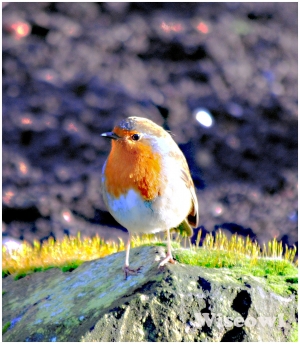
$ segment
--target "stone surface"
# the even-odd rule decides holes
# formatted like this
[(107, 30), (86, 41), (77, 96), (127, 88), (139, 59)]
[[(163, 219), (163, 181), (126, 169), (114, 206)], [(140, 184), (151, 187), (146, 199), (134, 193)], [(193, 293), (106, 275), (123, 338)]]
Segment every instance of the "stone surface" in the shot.
[[(10, 277), (3, 279), (3, 324), (12, 323), (3, 337), (3, 341), (163, 341), (289, 341), (293, 334), (296, 321), (297, 306), (294, 295), (279, 295), (267, 290), (264, 278), (235, 275), (234, 270), (228, 269), (209, 269), (184, 265), (177, 263), (158, 270), (158, 262), (165, 254), (165, 247), (140, 247), (131, 250), (132, 268), (143, 266), (142, 273), (135, 276), (129, 276), (126, 281), (121, 270), (124, 259), (124, 251), (105, 258), (85, 263), (72, 272), (64, 273), (57, 269), (34, 274), (17, 281)], [(261, 317), (269, 317), (266, 321), (272, 325), (262, 323)]]

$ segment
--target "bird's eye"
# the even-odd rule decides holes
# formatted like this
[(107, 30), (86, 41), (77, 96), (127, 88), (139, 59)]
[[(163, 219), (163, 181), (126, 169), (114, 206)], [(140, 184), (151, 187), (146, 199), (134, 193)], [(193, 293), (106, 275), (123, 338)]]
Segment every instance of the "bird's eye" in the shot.
[(131, 136), (132, 140), (137, 141), (140, 139), (140, 135), (138, 134), (134, 134)]

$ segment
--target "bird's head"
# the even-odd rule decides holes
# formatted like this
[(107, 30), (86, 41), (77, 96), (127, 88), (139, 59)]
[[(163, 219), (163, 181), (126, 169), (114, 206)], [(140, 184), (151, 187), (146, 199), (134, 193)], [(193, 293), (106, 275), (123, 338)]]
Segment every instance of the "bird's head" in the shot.
[(162, 153), (166, 148), (170, 139), (173, 141), (168, 133), (161, 127), (150, 120), (145, 118), (139, 117), (128, 117), (115, 126), (112, 132), (108, 132), (101, 134), (101, 136), (112, 139), (112, 143), (113, 147), (116, 146), (123, 147), (130, 150), (135, 151), (143, 150), (143, 149), (151, 147), (153, 151)]

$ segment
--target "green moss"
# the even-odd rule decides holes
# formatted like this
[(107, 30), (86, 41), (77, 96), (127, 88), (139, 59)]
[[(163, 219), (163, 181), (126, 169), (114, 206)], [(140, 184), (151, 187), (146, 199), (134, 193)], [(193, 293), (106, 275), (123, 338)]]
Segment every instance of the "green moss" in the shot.
[[(233, 276), (250, 276), (265, 277), (266, 289), (274, 292), (280, 295), (288, 295), (297, 293), (297, 276), (298, 272), (296, 267), (290, 262), (282, 260), (273, 260), (261, 258), (252, 263), (251, 258), (246, 258), (239, 255), (234, 256), (230, 255), (223, 251), (209, 250), (201, 248), (195, 249), (193, 250), (180, 248), (182, 249), (177, 249), (173, 252), (174, 256), (178, 262), (185, 264), (209, 268), (227, 268), (232, 270)], [(290, 283), (294, 283), (291, 287)]]
[(11, 322), (9, 322), (5, 323), (5, 324), (2, 328), (2, 334), (6, 333), (9, 328), (11, 324)]
[(260, 258), (256, 259), (255, 261), (240, 254), (234, 254), (219, 250), (209, 250), (201, 248), (191, 250), (185, 249), (177, 249), (174, 253), (174, 257), (181, 263), (196, 266), (200, 266), (210, 268), (226, 268), (241, 267), (255, 276), (275, 275), (284, 276), (297, 276), (297, 269), (291, 262), (283, 260), (275, 260)]
[(18, 280), (23, 278), (27, 276), (28, 275), (30, 275), (30, 273), (26, 273), (22, 272), (23, 273), (18, 273), (14, 276), (14, 280)]
[(285, 279), (286, 282), (294, 284), (298, 284), (298, 277), (289, 277)]
[(298, 288), (295, 288), (291, 286), (288, 286), (288, 291), (292, 294), (297, 294), (298, 292)]
[(298, 342), (298, 325), (297, 323), (293, 323), (292, 326), (292, 328), (290, 338), (290, 342)]
[(34, 241), (33, 246), (26, 242), (23, 242), (19, 249), (12, 252), (7, 249), (5, 245), (2, 246), (2, 276), (4, 277), (10, 274), (13, 275), (18, 275), (17, 279), (23, 277), (32, 272), (44, 271), (52, 267), (63, 268), (68, 271), (77, 267), (83, 262), (103, 257), (110, 254), (124, 250), (124, 244), (121, 239), (118, 245), (114, 242), (106, 242), (98, 236), (91, 238), (81, 238), (80, 232), (76, 237), (70, 237), (66, 236), (61, 240), (54, 241), (54, 239), (50, 238), (41, 244), (37, 241)]
[[(255, 276), (263, 276), (267, 275), (278, 276), (286, 276), (291, 279), (284, 282), (294, 284), (298, 282), (293, 282), (297, 273), (297, 269), (293, 263), (295, 258), (296, 247), (283, 249), (282, 243), (274, 239), (261, 248), (256, 242), (252, 242), (249, 238), (240, 237), (235, 234), (228, 238), (220, 231), (216, 233), (215, 237), (211, 234), (207, 234), (203, 242), (203, 246), (199, 247), (201, 231), (197, 235), (196, 245), (192, 245), (187, 237), (182, 238), (177, 234), (176, 240), (172, 242), (174, 256), (180, 263), (211, 268), (241, 268)], [(121, 239), (119, 244), (106, 242), (98, 237), (82, 239), (79, 232), (77, 237), (65, 237), (64, 239), (55, 241), (51, 238), (42, 244), (36, 241), (32, 246), (27, 243), (22, 244), (22, 248), (13, 252), (13, 256), (3, 245), (2, 252), (3, 271), (1, 276), (5, 277), (10, 274), (14, 274), (16, 280), (34, 272), (44, 271), (53, 267), (58, 267), (64, 272), (74, 270), (84, 262), (102, 257), (125, 249)], [(160, 237), (153, 235), (133, 236), (131, 246), (136, 247), (144, 245), (150, 245), (165, 246)], [(180, 249), (182, 240), (185, 247), (189, 244), (190, 249)], [(289, 286), (291, 292), (296, 290), (295, 286)]]
[(285, 277), (278, 275), (276, 276), (272, 275), (269, 275), (265, 276), (266, 281), (266, 285), (267, 289), (271, 290), (280, 295), (288, 295), (293, 294), (293, 293), (288, 284), (285, 280)]
[(68, 328), (73, 328), (79, 325), (80, 324), (79, 320), (75, 317), (69, 317), (71, 318), (67, 318), (63, 323), (64, 326)]
[(80, 262), (76, 261), (78, 262), (70, 262), (66, 265), (61, 268), (62, 271), (65, 272), (70, 272), (74, 270), (82, 264), (84, 262)]
[[(55, 267), (53, 266), (48, 266), (50, 267), (42, 268), (36, 268), (32, 270), (34, 271), (29, 271), (27, 274), (26, 272), (18, 273), (14, 276), (14, 280), (18, 280), (25, 277), (30, 275), (34, 272), (42, 272)], [(68, 262), (66, 265), (61, 267), (62, 272), (70, 272), (74, 270), (84, 262)]]
[(9, 275), (11, 274), (6, 270), (2, 270), (2, 278), (4, 278), (8, 276)]

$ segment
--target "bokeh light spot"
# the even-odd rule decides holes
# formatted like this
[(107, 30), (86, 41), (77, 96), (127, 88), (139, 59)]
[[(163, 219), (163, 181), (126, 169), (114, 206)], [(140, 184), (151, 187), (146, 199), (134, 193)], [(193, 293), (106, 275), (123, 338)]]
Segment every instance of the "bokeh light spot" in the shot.
[(2, 198), (4, 203), (6, 204), (10, 204), (10, 202), (14, 195), (15, 195), (13, 191), (6, 191), (3, 196)]
[(45, 79), (48, 81), (52, 81), (53, 79), (53, 75), (49, 73), (48, 72), (45, 76)]
[(19, 170), (20, 170), (22, 174), (27, 174), (28, 172), (28, 168), (24, 162), (20, 162), (19, 165)]
[(62, 211), (62, 216), (64, 220), (68, 223), (70, 223), (73, 219), (73, 217), (70, 211), (69, 210), (66, 210)]
[(201, 32), (202, 33), (207, 34), (209, 32), (209, 28), (208, 27), (204, 22), (200, 22), (197, 26), (197, 30)]
[(214, 120), (212, 114), (207, 110), (203, 108), (200, 108), (196, 110), (195, 113), (196, 120), (203, 126), (209, 128), (207, 127), (211, 127), (214, 123)]
[(163, 21), (160, 26), (163, 31), (168, 33), (169, 32), (173, 31), (174, 32), (179, 32), (183, 30), (183, 28), (182, 24), (178, 23), (167, 23)]
[(224, 209), (222, 205), (219, 203), (215, 203), (212, 205), (211, 212), (214, 217), (218, 217), (222, 215), (224, 213)]
[(21, 120), (21, 123), (25, 125), (27, 125), (32, 124), (32, 120), (31, 119), (27, 117), (23, 117)]
[(30, 32), (31, 28), (29, 24), (24, 22), (18, 21), (20, 22), (18, 22), (11, 24), (10, 28), (12, 32), (13, 32), (16, 39), (20, 39), (27, 36)]
[(78, 129), (75, 124), (71, 122), (71, 124), (70, 122), (67, 126), (67, 130), (69, 131), (78, 132)]

